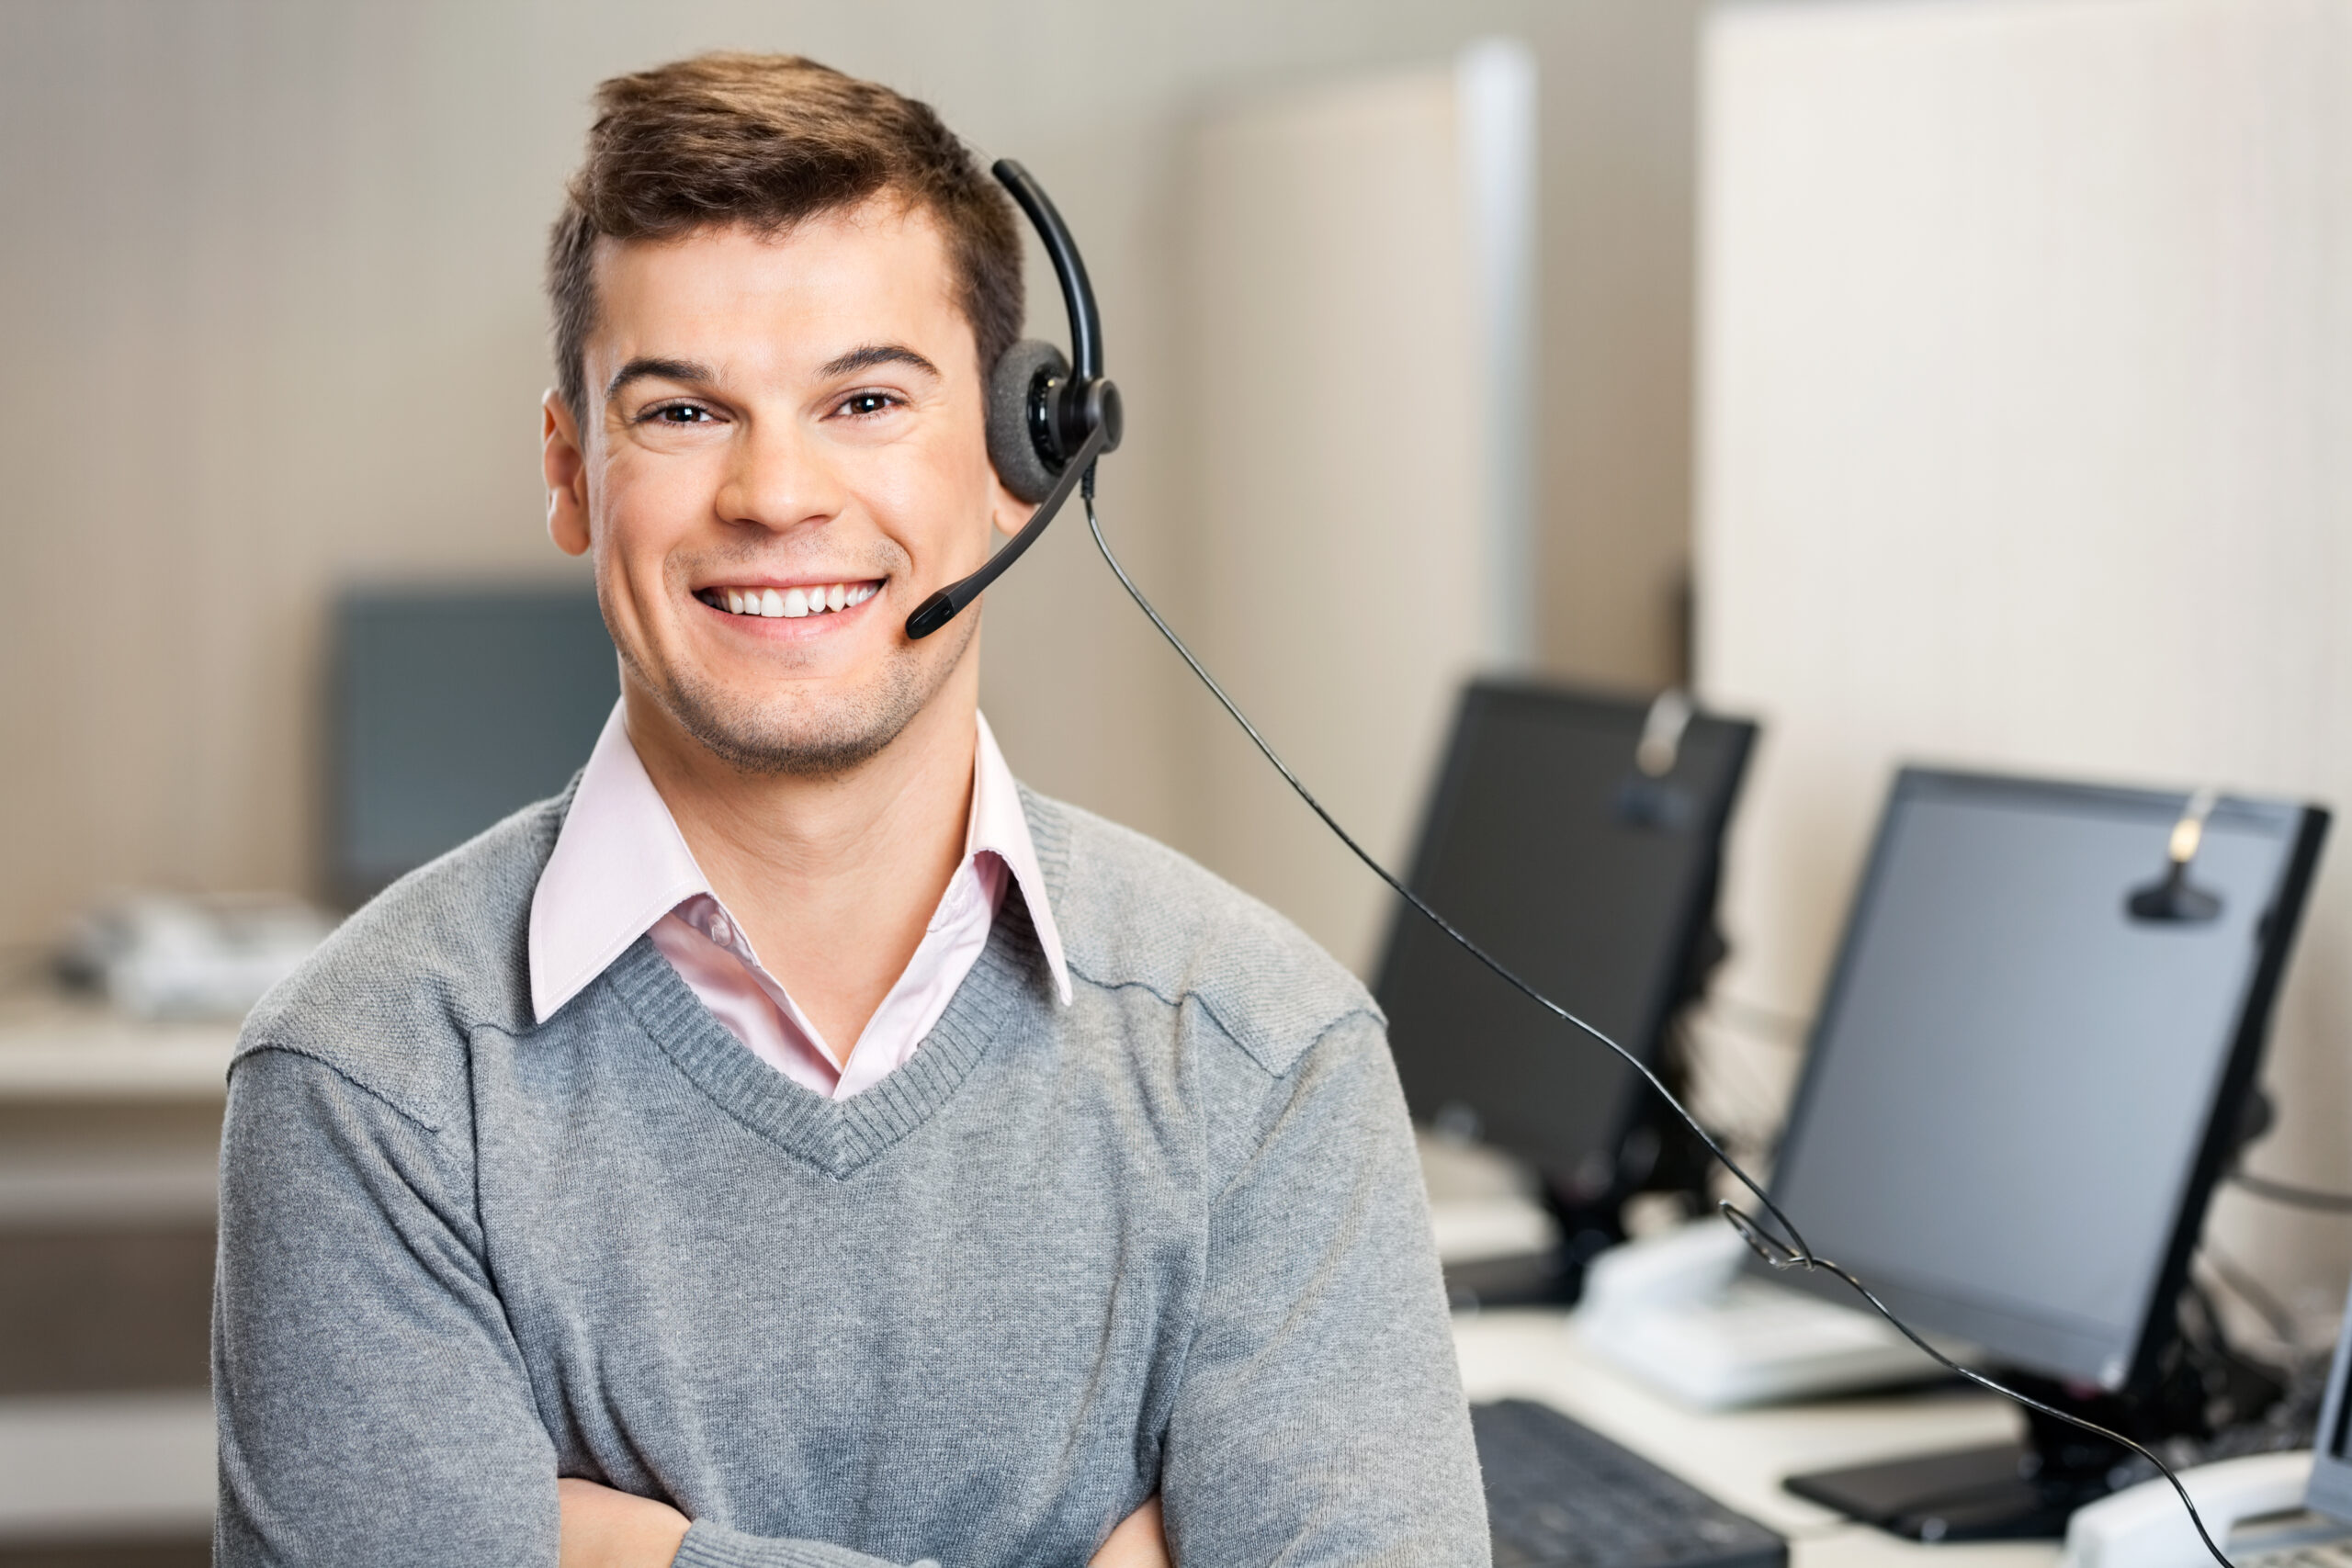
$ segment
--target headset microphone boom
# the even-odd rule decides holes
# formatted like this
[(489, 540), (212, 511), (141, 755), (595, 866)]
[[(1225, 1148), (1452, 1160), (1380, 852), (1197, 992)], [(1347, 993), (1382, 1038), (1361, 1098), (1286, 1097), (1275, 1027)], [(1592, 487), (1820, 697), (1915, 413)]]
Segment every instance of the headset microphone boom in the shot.
[(921, 639), (948, 623), (1026, 551), (1074, 491), (1082, 490), (1090, 532), (1106, 564), (1141, 611), (1289, 786), (1352, 854), (1422, 917), (1503, 982), (1629, 1064), (1756, 1201), (1771, 1225), (1726, 1200), (1718, 1208), (1753, 1250), (1774, 1269), (1815, 1270), (1831, 1275), (1936, 1362), (1978, 1387), (2131, 1450), (2150, 1462), (2171, 1485), (2205, 1548), (2220, 1568), (2233, 1568), (2174, 1469), (2142, 1442), (2007, 1386), (1945, 1356), (1903, 1321), (1855, 1275), (1811, 1251), (1795, 1224), (1645, 1064), (1612, 1038), (1537, 990), (1436, 911), (1357, 842), (1281, 758), (1124, 570), (1102, 533), (1093, 505), (1095, 460), (1120, 445), (1124, 415), (1117, 387), (1103, 376), (1100, 313), (1076, 244), (1049, 198), (1019, 163), (1002, 159), (992, 169), (1036, 229), (1052, 260), (1070, 321), (1071, 357), (1035, 339), (1017, 342), (992, 367), (986, 389), (988, 449), (1000, 478), (1017, 498), (1038, 503), (1029, 522), (978, 570), (928, 597), (907, 619), (907, 636)]

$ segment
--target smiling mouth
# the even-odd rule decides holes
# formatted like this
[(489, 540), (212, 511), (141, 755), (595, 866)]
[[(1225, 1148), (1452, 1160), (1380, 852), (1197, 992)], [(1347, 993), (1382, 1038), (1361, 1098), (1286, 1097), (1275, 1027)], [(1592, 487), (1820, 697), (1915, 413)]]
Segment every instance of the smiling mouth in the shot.
[(695, 597), (712, 607), (732, 615), (761, 617), (797, 618), (854, 607), (873, 597), (880, 588), (878, 580), (777, 589), (774, 587), (711, 587), (697, 591)]

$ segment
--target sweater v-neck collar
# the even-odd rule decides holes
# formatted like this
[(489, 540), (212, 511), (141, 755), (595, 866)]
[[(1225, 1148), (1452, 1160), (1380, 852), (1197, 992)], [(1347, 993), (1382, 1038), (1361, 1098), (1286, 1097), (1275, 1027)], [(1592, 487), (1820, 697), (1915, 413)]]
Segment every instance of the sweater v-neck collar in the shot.
[(980, 1064), (1023, 991), (1049, 999), (1054, 982), (1016, 884), (1009, 888), (982, 953), (912, 1057), (873, 1086), (843, 1100), (816, 1095), (757, 1057), (712, 1014), (647, 937), (639, 937), (606, 970), (604, 977), (654, 1042), (705, 1094), (748, 1128), (836, 1179), (846, 1179), (931, 1119)]

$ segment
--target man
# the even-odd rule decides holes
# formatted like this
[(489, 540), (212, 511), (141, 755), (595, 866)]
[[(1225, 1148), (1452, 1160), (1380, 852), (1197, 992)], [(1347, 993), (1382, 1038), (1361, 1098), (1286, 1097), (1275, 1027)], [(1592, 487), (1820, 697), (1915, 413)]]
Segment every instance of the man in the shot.
[(364, 910), (250, 1019), (231, 1078), (216, 1331), (222, 1563), (867, 1565), (1484, 1563), (1487, 1549), (1476, 1470), (1408, 1127), (1375, 1010), (1355, 981), (1281, 919), (1156, 844), (1016, 785), (977, 710), (979, 608), (915, 642), (903, 618), (1026, 517), (989, 466), (981, 388), (1023, 317), (1018, 235), (1007, 202), (925, 107), (797, 59), (715, 55), (609, 82), (550, 254), (559, 381), (544, 410), (551, 536), (593, 560), (624, 696), (575, 784), (403, 881)]

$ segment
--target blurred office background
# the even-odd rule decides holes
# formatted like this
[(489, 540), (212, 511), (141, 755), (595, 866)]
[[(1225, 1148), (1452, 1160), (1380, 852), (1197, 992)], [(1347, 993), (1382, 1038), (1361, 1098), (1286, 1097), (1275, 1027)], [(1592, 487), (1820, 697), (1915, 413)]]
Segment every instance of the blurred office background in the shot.
[[(544, 536), (537, 449), (545, 355), (540, 248), (600, 77), (708, 47), (797, 51), (929, 99), (985, 155), (1022, 158), (1053, 194), (1087, 253), (1130, 415), (1127, 446), (1103, 468), (1103, 519), (1132, 569), (1373, 848), (1406, 853), (1456, 682), (1498, 667), (1645, 694), (1675, 682), (1766, 727), (1731, 847), (1725, 988), (1764, 1017), (1807, 1012), (1890, 767), (1908, 758), (2185, 787), (2206, 783), (2352, 805), (2352, 644), (2337, 634), (2352, 491), (2352, 128), (2342, 96), (2352, 33), (2329, 0), (1507, 0), (867, 6), (35, 4), (0, 7), (0, 931), (21, 990), (75, 915), (123, 888), (333, 895), (336, 607), (354, 591), (582, 586)], [(16, 1562), (191, 1562), (187, 1508), (157, 1504), (145, 1556), (95, 1540), (109, 1500), (75, 1501), (91, 1454), (188, 1492), (188, 1453), (154, 1438), (202, 1385), (203, 1168), (218, 1101), (200, 1031), (139, 1035), (80, 1020), (128, 1066), (1, 1066), (0, 1412), (75, 1413), (78, 1450), (0, 1421), (0, 1442), (50, 1500)], [(1386, 907), (1212, 707), (1111, 581), (1071, 518), (989, 599), (984, 705), (1017, 770), (1035, 785), (1164, 838), (1279, 905), (1368, 974)], [(2260, 1163), (2316, 1185), (2348, 1185), (2346, 937), (2352, 896), (2340, 844), (2324, 873), (2269, 1061), (2284, 1112)], [(2351, 1251), (2340, 1223), (2222, 1200), (2215, 1233), (2289, 1302), (2340, 1301)], [(1797, 1055), (1759, 1031), (1712, 1031), (1722, 1111), (1769, 1120)], [(1032, 256), (1032, 331), (1063, 335), (1051, 275)], [(50, 1015), (16, 998), (0, 1024)]]

